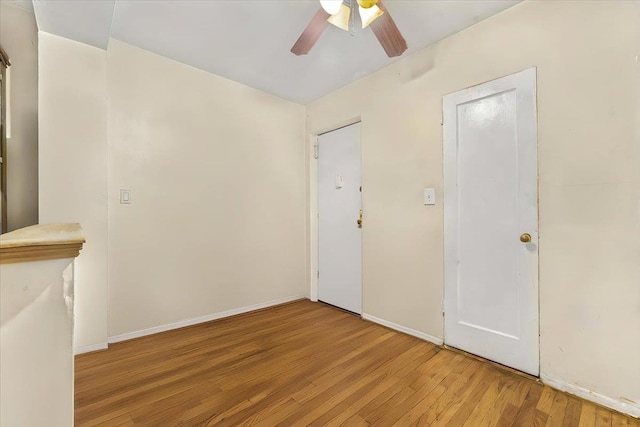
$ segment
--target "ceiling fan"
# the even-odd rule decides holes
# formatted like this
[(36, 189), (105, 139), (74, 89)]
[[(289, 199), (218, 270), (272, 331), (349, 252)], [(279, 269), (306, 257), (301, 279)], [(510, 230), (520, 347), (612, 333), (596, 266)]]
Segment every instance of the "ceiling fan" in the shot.
[(407, 44), (388, 11), (381, 0), (320, 0), (321, 7), (315, 14), (306, 28), (292, 47), (291, 52), (297, 55), (304, 55), (309, 52), (330, 23), (344, 30), (349, 32), (350, 18), (357, 4), (363, 28), (370, 26), (374, 34), (389, 57), (400, 56), (407, 48)]

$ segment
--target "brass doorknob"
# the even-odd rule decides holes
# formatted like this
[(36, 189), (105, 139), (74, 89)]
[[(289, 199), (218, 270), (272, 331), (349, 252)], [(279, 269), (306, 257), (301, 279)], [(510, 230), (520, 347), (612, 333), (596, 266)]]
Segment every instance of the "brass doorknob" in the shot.
[(524, 243), (528, 243), (531, 242), (531, 236), (529, 233), (525, 233), (520, 236), (520, 241)]

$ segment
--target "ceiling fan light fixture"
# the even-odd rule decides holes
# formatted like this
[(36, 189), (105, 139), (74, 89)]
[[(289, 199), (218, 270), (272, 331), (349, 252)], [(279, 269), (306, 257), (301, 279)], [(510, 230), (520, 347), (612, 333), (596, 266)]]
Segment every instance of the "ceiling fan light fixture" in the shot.
[[(381, 0), (335, 0), (330, 3), (338, 2), (340, 7), (336, 13), (330, 15), (325, 8), (324, 0), (320, 0), (321, 5), (291, 49), (292, 53), (296, 55), (304, 55), (308, 53), (326, 29), (329, 23), (355, 35), (355, 32), (350, 32), (354, 25), (354, 19), (355, 13), (351, 9), (358, 5), (363, 28), (371, 25), (372, 32), (389, 58), (401, 56), (408, 48), (407, 43)], [(377, 20), (381, 15), (383, 19)]]
[[(359, 13), (361, 18), (362, 24), (363, 29), (367, 27), (379, 17), (384, 14), (384, 11), (375, 4), (367, 8), (366, 8), (359, 4)], [(361, 3), (365, 3), (364, 1)]]
[(351, 8), (341, 3), (340, 11), (331, 15), (327, 20), (328, 22), (337, 27), (346, 31), (349, 31), (349, 21), (351, 12)]
[(343, 0), (320, 0), (320, 4), (321, 6), (328, 14), (333, 15), (339, 12), (340, 12), (341, 6), (343, 4)]

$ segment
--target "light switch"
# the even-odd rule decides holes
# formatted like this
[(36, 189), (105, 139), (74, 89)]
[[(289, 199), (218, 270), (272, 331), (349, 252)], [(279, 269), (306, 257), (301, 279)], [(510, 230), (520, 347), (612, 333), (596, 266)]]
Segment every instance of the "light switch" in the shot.
[(341, 189), (343, 186), (343, 179), (342, 175), (338, 174), (336, 174), (335, 179), (335, 188), (337, 189)]
[(128, 189), (121, 189), (120, 192), (120, 204), (131, 204), (131, 191)]
[(425, 188), (424, 191), (424, 205), (435, 205), (435, 189), (433, 188)]

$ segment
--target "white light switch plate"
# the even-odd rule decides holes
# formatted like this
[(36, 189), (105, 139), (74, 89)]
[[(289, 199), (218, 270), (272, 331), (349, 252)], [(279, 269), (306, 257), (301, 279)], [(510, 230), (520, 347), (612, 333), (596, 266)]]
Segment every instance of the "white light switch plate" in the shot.
[(424, 191), (424, 205), (435, 205), (435, 189), (433, 188), (425, 188)]
[(120, 192), (120, 204), (131, 204), (131, 190), (127, 189), (121, 189)]

